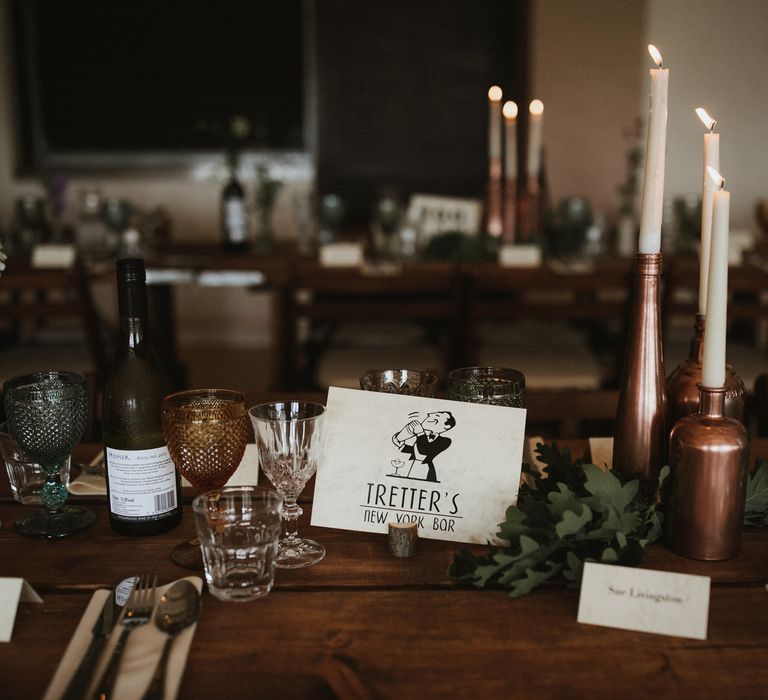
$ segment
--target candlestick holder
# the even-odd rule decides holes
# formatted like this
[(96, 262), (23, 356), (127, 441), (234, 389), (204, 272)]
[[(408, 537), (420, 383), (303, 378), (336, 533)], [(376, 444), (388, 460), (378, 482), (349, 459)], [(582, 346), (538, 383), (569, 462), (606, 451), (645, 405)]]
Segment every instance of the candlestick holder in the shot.
[[(702, 361), (705, 318), (702, 314), (696, 314), (694, 326), (694, 334), (691, 340), (688, 358), (681, 362), (667, 378), (667, 395), (669, 406), (670, 427), (683, 417), (697, 413), (699, 409), (699, 387), (702, 377)], [(741, 378), (737, 376), (732, 366), (728, 364), (726, 368), (724, 415), (743, 422), (745, 399), (745, 386)]]
[(526, 182), (526, 186), (523, 192), (521, 192), (518, 202), (518, 214), (519, 234), (520, 240), (529, 241), (533, 239), (538, 235), (540, 222), (539, 218), (540, 204), (539, 200), (540, 196), (538, 180), (533, 176), (529, 176)]
[(662, 254), (639, 254), (635, 255), (633, 297), (628, 342), (620, 388), (615, 427), (613, 461), (614, 469), (624, 477), (655, 481), (661, 466), (665, 463), (667, 442), (667, 411), (666, 382), (663, 363), (660, 314), (660, 279), (662, 264)]
[(725, 415), (726, 388), (700, 388), (699, 413), (684, 417), (674, 425), (670, 438), (670, 476), (665, 488), (665, 530), (670, 548), (677, 553), (688, 558), (716, 561), (734, 557), (739, 553), (744, 510), (748, 454), (748, 435), (743, 425), (738, 421)]
[(495, 158), (490, 161), (489, 172), (489, 177), (486, 196), (486, 225), (485, 230), (490, 236), (498, 238), (502, 235), (503, 229), (502, 206), (503, 190), (501, 178), (501, 159)]
[(516, 236), (517, 198), (517, 178), (510, 178), (505, 181), (504, 196), (504, 213), (503, 224), (502, 243), (511, 245), (515, 243)]

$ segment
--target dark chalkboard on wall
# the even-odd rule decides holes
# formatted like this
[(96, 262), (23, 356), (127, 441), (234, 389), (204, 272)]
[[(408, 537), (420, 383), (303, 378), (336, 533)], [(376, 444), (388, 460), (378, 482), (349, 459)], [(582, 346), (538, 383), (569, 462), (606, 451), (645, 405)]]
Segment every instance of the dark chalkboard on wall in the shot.
[(231, 116), (239, 113), (249, 118), (253, 128), (247, 145), (257, 148), (303, 148), (303, 2), (297, 0), (16, 0), (11, 3), (12, 41), (15, 60), (20, 134), (27, 168), (39, 167), (45, 155), (67, 152), (191, 151), (220, 149), (226, 146)]
[(522, 103), (526, 97), (526, 58), (527, 2), (508, 0), (397, 0), (375, 1), (323, 0), (317, 4), (318, 190), (342, 194), (349, 204), (352, 221), (368, 221), (375, 197), (382, 189), (395, 188), (403, 197), (415, 191), (474, 196), (481, 194), (487, 177), (487, 87), (496, 82), (504, 88), (505, 97)]

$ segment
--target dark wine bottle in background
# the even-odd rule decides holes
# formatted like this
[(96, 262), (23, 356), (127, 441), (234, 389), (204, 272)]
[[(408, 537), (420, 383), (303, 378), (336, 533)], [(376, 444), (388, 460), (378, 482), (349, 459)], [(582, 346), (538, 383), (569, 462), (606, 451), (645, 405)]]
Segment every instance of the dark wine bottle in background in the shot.
[(232, 150), (229, 155), (229, 179), (222, 191), (221, 198), (221, 225), (224, 249), (228, 251), (245, 251), (249, 249), (248, 231), (245, 198), (245, 191), (237, 177), (238, 160), (236, 151)]
[(102, 416), (110, 526), (119, 534), (135, 536), (153, 535), (168, 531), (180, 523), (182, 515), (180, 479), (169, 454), (161, 429), (161, 402), (168, 389), (167, 382), (148, 335), (146, 321), (146, 277), (144, 261), (140, 259), (122, 259), (117, 261), (117, 278), (120, 326), (120, 333), (115, 361), (104, 393)]

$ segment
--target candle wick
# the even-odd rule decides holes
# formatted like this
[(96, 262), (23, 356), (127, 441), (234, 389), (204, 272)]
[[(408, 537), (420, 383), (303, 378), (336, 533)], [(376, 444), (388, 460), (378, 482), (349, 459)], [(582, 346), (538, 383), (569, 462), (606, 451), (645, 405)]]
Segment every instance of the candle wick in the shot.
[(715, 120), (713, 120), (710, 129), (710, 133), (714, 133), (715, 125), (716, 127), (717, 121)]
[(725, 183), (725, 179), (723, 177), (720, 182), (720, 190), (722, 191), (724, 188)]

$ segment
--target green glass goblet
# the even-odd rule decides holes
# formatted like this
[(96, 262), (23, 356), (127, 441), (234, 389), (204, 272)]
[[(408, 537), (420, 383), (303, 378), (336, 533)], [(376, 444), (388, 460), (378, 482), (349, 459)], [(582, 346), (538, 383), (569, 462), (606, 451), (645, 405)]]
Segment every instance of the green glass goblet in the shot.
[(45, 539), (58, 539), (88, 527), (95, 522), (95, 512), (82, 507), (66, 505), (68, 493), (60, 478), (61, 467), (83, 435), (88, 407), (85, 381), (82, 375), (72, 372), (48, 371), (14, 377), (3, 384), (4, 401), (10, 434), (32, 459), (43, 467), (47, 479), (42, 488), (41, 499), (46, 510), (32, 512), (16, 524), (16, 529), (24, 535)]

